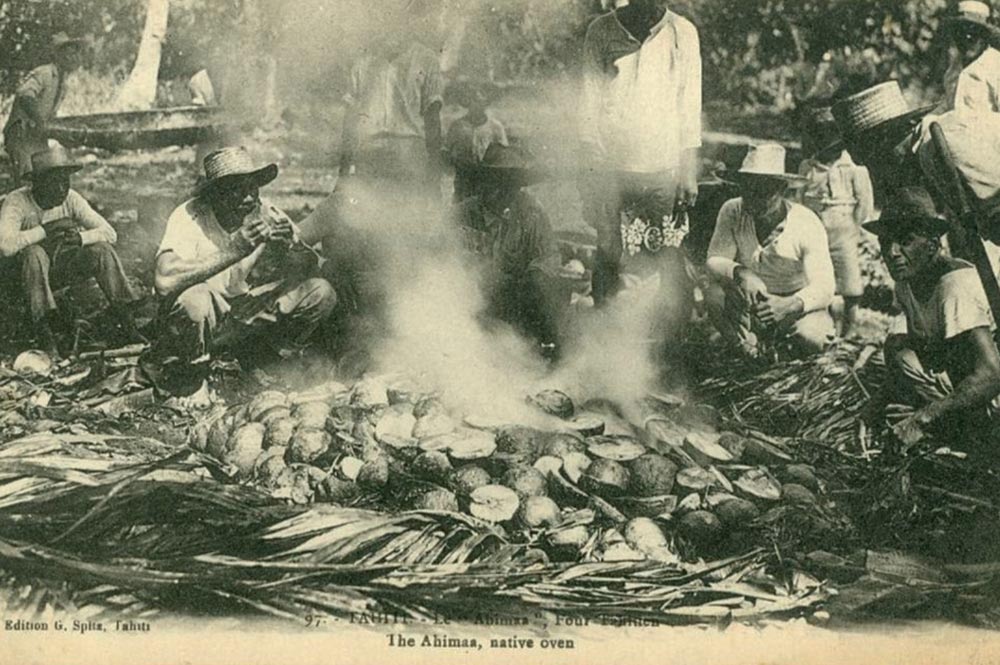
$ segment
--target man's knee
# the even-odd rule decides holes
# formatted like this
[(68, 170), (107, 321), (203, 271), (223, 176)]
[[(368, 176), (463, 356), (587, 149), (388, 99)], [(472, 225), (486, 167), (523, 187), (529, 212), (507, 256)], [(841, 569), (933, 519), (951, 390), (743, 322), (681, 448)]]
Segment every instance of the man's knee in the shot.
[(50, 265), (50, 260), (46, 251), (39, 245), (35, 244), (22, 249), (19, 254), (22, 269), (22, 273), (26, 278), (41, 277), (47, 276)]
[(798, 341), (809, 351), (818, 352), (823, 350), (831, 344), (836, 334), (834, 321), (828, 311), (811, 312), (796, 323), (795, 335)]
[(201, 284), (185, 290), (177, 299), (174, 308), (174, 313), (192, 322), (200, 324), (213, 322), (215, 315), (214, 304), (211, 291), (207, 285)]
[(81, 251), (91, 260), (93, 265), (99, 268), (105, 268), (117, 265), (117, 255), (113, 246), (109, 242), (101, 241), (83, 247)]
[(305, 281), (301, 286), (304, 292), (304, 296), (299, 307), (312, 311), (317, 318), (323, 319), (329, 316), (337, 305), (337, 297), (335, 289), (325, 278), (312, 278)]

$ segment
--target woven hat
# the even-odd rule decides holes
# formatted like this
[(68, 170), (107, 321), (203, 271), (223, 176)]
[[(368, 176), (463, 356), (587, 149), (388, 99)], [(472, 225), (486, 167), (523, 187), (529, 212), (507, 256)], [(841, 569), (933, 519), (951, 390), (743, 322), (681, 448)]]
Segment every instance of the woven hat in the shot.
[(850, 96), (834, 104), (831, 110), (845, 138), (856, 139), (862, 135), (877, 129), (883, 129), (912, 122), (926, 114), (932, 109), (933, 105), (918, 109), (911, 109), (904, 96), (898, 81), (893, 80), (882, 83)]
[(992, 11), (988, 3), (978, 0), (963, 0), (958, 3), (954, 14), (945, 18), (942, 26), (947, 30), (954, 30), (961, 27), (979, 29), (991, 37), (996, 38), (1000, 37), (1000, 30), (991, 23)]
[(25, 176), (29, 178), (34, 178), (47, 173), (55, 171), (63, 171), (68, 173), (72, 173), (82, 169), (82, 165), (72, 161), (66, 150), (61, 146), (56, 146), (35, 153), (30, 157), (31, 168), (30, 172)]
[(950, 225), (938, 212), (933, 199), (925, 188), (913, 186), (901, 188), (893, 192), (883, 209), (880, 219), (862, 225), (864, 229), (880, 237), (887, 238), (901, 238), (911, 233), (937, 238), (948, 232)]
[(257, 187), (261, 187), (271, 182), (277, 177), (278, 171), (277, 165), (273, 163), (263, 167), (259, 167), (255, 165), (249, 153), (242, 147), (227, 147), (215, 151), (206, 156), (203, 161), (205, 173), (204, 179), (197, 188), (196, 194), (200, 195), (216, 187), (220, 184), (237, 177), (249, 177)]
[(752, 178), (765, 178), (782, 180), (791, 185), (804, 185), (808, 181), (805, 177), (785, 171), (786, 153), (785, 148), (779, 144), (767, 143), (769, 144), (751, 145), (741, 167), (735, 174), (741, 179)]

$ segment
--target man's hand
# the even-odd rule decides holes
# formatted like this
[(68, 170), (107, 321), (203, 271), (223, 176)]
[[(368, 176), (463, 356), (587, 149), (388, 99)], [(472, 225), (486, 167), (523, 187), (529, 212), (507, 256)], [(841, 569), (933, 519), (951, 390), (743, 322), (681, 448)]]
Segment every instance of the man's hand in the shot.
[(249, 253), (254, 249), (268, 240), (271, 233), (271, 224), (266, 220), (257, 215), (252, 215), (245, 220), (243, 225), (237, 230), (236, 234), (240, 240), (248, 249), (247, 253)]
[(678, 187), (675, 207), (679, 209), (691, 209), (696, 205), (699, 192), (697, 178), (695, 174), (691, 172), (682, 177)]
[(747, 268), (741, 266), (736, 269), (734, 278), (747, 300), (747, 304), (751, 307), (769, 294), (766, 286), (760, 277)]
[(933, 419), (932, 414), (925, 409), (922, 409), (893, 427), (893, 431), (896, 436), (904, 446), (909, 447), (916, 445), (926, 438), (926, 429), (931, 423)]
[(297, 240), (295, 228), (290, 219), (282, 215), (270, 219), (270, 237), (266, 240), (270, 243), (291, 244)]
[(64, 245), (72, 247), (81, 247), (83, 243), (81, 234), (78, 229), (74, 228), (63, 233), (62, 238)]
[(64, 218), (44, 224), (43, 227), (48, 238), (56, 238), (70, 231), (77, 231), (77, 224), (72, 219)]
[(785, 297), (769, 295), (760, 300), (754, 305), (754, 313), (764, 325), (776, 325), (795, 315), (800, 314), (803, 310), (803, 305), (801, 300), (795, 296)]

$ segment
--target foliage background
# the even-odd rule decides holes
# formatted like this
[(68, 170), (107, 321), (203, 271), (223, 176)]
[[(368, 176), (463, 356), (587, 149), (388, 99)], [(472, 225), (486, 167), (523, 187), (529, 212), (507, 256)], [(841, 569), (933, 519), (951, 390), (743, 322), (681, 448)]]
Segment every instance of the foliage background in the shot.
[[(782, 111), (792, 107), (797, 97), (828, 94), (845, 85), (855, 87), (886, 77), (899, 78), (914, 98), (934, 97), (946, 60), (936, 29), (947, 0), (677, 0), (669, 5), (695, 22), (702, 36), (706, 104), (747, 111)], [(169, 34), (164, 49), (161, 79), (181, 78), (194, 67), (209, 63), (220, 66), (224, 53), (239, 53), (243, 66), (255, 67), (255, 59), (268, 52), (278, 60), (278, 72), (306, 82), (321, 92), (337, 92), (344, 64), (379, 25), (359, 17), (378, 17), (380, 9), (405, 0), (335, 0), (172, 0)], [(558, 78), (573, 79), (587, 23), (602, 10), (600, 0), (436, 0), (440, 31), (446, 32), (464, 19), (470, 26), (458, 67), (452, 73), (520, 83)], [(0, 0), (0, 93), (10, 94), (25, 71), (43, 60), (48, 37), (60, 30), (89, 37), (91, 45), (88, 69), (95, 76), (116, 78), (129, 71), (144, 17), (144, 0)]]

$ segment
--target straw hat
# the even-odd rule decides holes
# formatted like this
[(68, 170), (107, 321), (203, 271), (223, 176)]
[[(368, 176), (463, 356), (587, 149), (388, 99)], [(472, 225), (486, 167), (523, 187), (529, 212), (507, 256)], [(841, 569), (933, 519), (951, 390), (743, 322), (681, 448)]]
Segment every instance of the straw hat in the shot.
[(918, 109), (911, 109), (904, 96), (898, 81), (892, 80), (877, 85), (845, 98), (833, 105), (832, 112), (845, 138), (856, 139), (862, 135), (877, 130), (882, 130), (914, 122), (934, 108), (933, 105)]
[(790, 185), (803, 185), (808, 181), (805, 177), (785, 171), (786, 153), (785, 148), (778, 144), (767, 143), (769, 144), (751, 145), (741, 167), (735, 174), (741, 179), (754, 178), (764, 178), (781, 180)]
[(991, 23), (992, 11), (988, 3), (978, 0), (963, 0), (958, 3), (954, 14), (945, 18), (942, 27), (947, 30), (955, 30), (961, 27), (978, 29), (994, 39), (1000, 38), (1000, 30)]
[(41, 175), (55, 171), (60, 171), (71, 173), (81, 170), (83, 166), (72, 161), (67, 152), (62, 146), (55, 146), (32, 154), (30, 158), (31, 170), (25, 177), (31, 178), (35, 178)]
[(247, 177), (253, 180), (257, 187), (261, 187), (271, 182), (277, 177), (278, 171), (277, 165), (273, 163), (263, 167), (259, 167), (255, 165), (249, 153), (242, 147), (227, 147), (215, 151), (206, 156), (203, 161), (205, 172), (205, 178), (196, 189), (196, 194), (200, 195), (216, 187), (220, 183), (236, 177)]
[(880, 237), (887, 238), (901, 238), (913, 233), (937, 239), (949, 231), (950, 225), (938, 212), (930, 194), (923, 187), (909, 186), (895, 191), (887, 202), (879, 219), (862, 225), (864, 229)]

